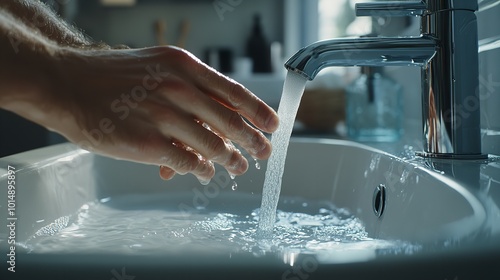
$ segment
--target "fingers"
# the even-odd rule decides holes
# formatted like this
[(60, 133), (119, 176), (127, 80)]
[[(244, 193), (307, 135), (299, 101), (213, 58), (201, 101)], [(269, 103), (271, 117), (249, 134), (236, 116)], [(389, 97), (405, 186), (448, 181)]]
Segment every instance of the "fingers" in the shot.
[(276, 112), (256, 96), (243, 86), (235, 81), (221, 74), (208, 66), (185, 51), (183, 55), (179, 55), (177, 63), (179, 66), (179, 71), (181, 75), (194, 84), (203, 92), (209, 93), (212, 97), (228, 107), (242, 115), (258, 128), (266, 132), (271, 133), (277, 129), (279, 122)]
[(160, 158), (160, 177), (165, 180), (169, 180), (174, 177), (176, 173), (181, 174), (193, 173), (202, 184), (208, 183), (215, 173), (215, 168), (212, 162), (204, 158), (200, 155), (186, 147), (181, 147), (177, 145), (167, 144), (167, 147), (163, 151), (167, 156)]
[[(265, 160), (271, 154), (271, 145), (269, 141), (259, 130), (270, 133), (277, 129), (279, 122), (276, 112), (243, 86), (212, 69), (188, 52), (181, 49), (169, 47), (147, 49), (138, 51), (158, 61), (160, 57), (169, 75), (163, 78), (160, 84), (141, 106), (144, 110), (149, 112), (145, 114), (144, 119), (151, 122), (151, 126), (167, 140), (169, 147), (161, 147), (162, 154), (169, 155), (158, 164), (166, 167), (160, 168), (160, 176), (165, 179), (171, 179), (175, 173), (194, 173), (200, 180), (209, 179), (214, 173), (213, 162), (220, 164), (232, 174), (237, 175), (244, 173), (248, 168), (248, 162), (234, 146), (230, 141), (233, 141), (249, 152), (252, 157)], [(173, 139), (187, 145), (184, 147), (171, 145)], [(196, 120), (206, 123), (213, 131), (202, 126)], [(248, 124), (245, 119), (257, 127), (255, 128)]]
[(176, 172), (172, 169), (166, 166), (160, 166), (160, 170), (159, 173), (160, 177), (164, 180), (169, 180), (171, 179), (175, 176)]
[(277, 129), (279, 122), (276, 112), (256, 96), (247, 89), (237, 82), (219, 74), (208, 68), (200, 71), (205, 71), (205, 78), (202, 83), (197, 85), (203, 90), (212, 93), (214, 98), (226, 106), (234, 110), (246, 118), (258, 128), (266, 132), (271, 133)]
[[(225, 107), (211, 98), (207, 96), (196, 88), (188, 85), (179, 85), (174, 92), (164, 91), (164, 97), (177, 105), (182, 110), (191, 114), (205, 123), (219, 135), (223, 138), (230, 139), (238, 144), (243, 148), (248, 151), (251, 156), (258, 159), (266, 159), (270, 156), (271, 150), (271, 146), (270, 142), (262, 133), (245, 122), (239, 114)], [(215, 160), (214, 157), (220, 152), (224, 152), (225, 149), (221, 149), (226, 143), (217, 138), (210, 139), (213, 135), (202, 130), (198, 127), (193, 127), (194, 130), (200, 130), (195, 132), (198, 138), (205, 141), (208, 147), (194, 148), (208, 158)], [(184, 130), (177, 132), (181, 134), (188, 131)], [(192, 123), (185, 123), (184, 125), (192, 125)], [(235, 150), (234, 147), (228, 149)]]
[[(196, 122), (191, 114), (189, 114), (178, 108), (165, 105), (158, 106), (154, 114), (156, 125), (162, 134), (166, 137), (171, 138), (183, 143), (182, 147), (186, 147), (184, 151), (198, 153), (200, 156), (200, 161), (212, 161), (221, 165), (228, 170), (231, 174), (238, 175), (243, 174), (248, 168), (248, 162), (234, 146), (230, 142), (225, 140), (213, 132), (203, 127), (200, 123)], [(171, 167), (174, 163), (166, 164)], [(189, 170), (195, 169), (190, 166)], [(178, 160), (183, 161), (180, 157)]]
[(160, 177), (165, 180), (169, 180), (177, 173), (181, 175), (191, 173), (197, 177), (203, 183), (208, 183), (215, 173), (215, 168), (213, 163), (188, 146), (174, 138), (165, 135), (158, 130), (158, 126), (145, 119), (146, 111), (136, 114), (135, 119), (130, 121), (124, 126), (117, 127), (114, 133), (106, 135), (112, 139), (108, 139), (98, 146), (101, 153), (112, 155), (116, 158), (129, 160), (142, 163), (160, 166)]
[[(260, 159), (267, 159), (271, 153), (271, 142), (259, 131), (247, 124), (238, 113), (228, 110), (225, 108), (214, 108), (218, 114), (213, 114), (206, 118), (207, 123), (220, 134), (238, 144), (247, 151), (253, 158)], [(214, 103), (213, 107), (221, 106), (220, 104)]]

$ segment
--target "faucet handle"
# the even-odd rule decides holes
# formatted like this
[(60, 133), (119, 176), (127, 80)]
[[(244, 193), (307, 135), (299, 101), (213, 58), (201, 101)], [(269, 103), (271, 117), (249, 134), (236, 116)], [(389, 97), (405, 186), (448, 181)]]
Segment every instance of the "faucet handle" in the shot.
[(355, 6), (356, 16), (390, 16), (394, 17), (399, 16), (420, 16), (424, 14), (427, 10), (427, 4), (423, 1), (382, 1), (384, 2), (366, 3), (357, 3)]

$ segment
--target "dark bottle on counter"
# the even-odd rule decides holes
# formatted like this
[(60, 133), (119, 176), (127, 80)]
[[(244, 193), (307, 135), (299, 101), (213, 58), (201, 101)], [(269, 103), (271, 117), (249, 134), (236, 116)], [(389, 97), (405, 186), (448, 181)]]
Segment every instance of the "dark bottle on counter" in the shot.
[(253, 73), (268, 73), (272, 72), (271, 60), (271, 56), (270, 45), (263, 34), (260, 15), (256, 14), (254, 17), (254, 22), (252, 32), (247, 42), (246, 51), (248, 57), (252, 59), (253, 65)]

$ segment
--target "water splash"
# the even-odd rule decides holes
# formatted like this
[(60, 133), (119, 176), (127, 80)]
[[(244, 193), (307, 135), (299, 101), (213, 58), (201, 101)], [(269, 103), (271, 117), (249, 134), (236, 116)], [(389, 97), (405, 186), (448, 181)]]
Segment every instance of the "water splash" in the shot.
[(254, 159), (255, 164), (255, 168), (258, 170), (262, 169), (261, 168), (261, 166), (257, 159)]
[[(213, 256), (213, 252), (237, 253), (246, 252), (257, 257), (266, 255), (291, 256), (290, 261), (300, 254), (320, 256), (325, 263), (341, 259), (342, 254), (361, 251), (384, 254), (421, 251), (421, 245), (404, 242), (374, 239), (369, 236), (361, 220), (350, 213), (347, 209), (334, 207), (330, 202), (320, 202), (284, 197), (276, 214), (275, 239), (260, 239), (257, 234), (257, 225), (261, 216), (260, 209), (251, 208), (259, 203), (255, 197), (236, 195), (220, 198), (222, 202), (237, 199), (242, 205), (251, 204), (236, 214), (218, 211), (197, 210), (187, 213), (181, 213), (166, 206), (164, 199), (158, 199), (157, 194), (140, 199), (129, 197), (117, 198), (114, 202), (92, 203), (70, 217), (66, 217), (56, 220), (52, 225), (63, 221), (64, 225), (54, 231), (39, 231), (21, 247), (29, 248), (32, 253), (114, 253), (129, 255), (174, 252), (183, 253), (190, 252), (201, 254), (205, 252)], [(125, 211), (116, 206), (125, 205), (132, 208)]]

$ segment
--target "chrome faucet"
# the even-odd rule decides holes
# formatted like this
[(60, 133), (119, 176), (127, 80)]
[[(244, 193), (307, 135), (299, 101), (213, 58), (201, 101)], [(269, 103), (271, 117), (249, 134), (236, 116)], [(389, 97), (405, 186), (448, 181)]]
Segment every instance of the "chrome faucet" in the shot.
[(421, 35), (412, 37), (376, 37), (344, 38), (321, 41), (315, 43), (300, 50), (284, 64), (287, 69), (299, 73), (312, 81), (319, 71), (326, 67), (337, 66), (421, 66), (422, 100), (422, 114), (424, 150), (420, 155), (429, 157), (463, 159), (475, 159), (488, 157), (481, 152), (479, 96), (477, 19), (475, 13), (479, 7), (476, 0), (426, 0), (424, 1), (392, 1), (369, 3), (357, 3), (356, 8), (356, 16), (421, 16)]

